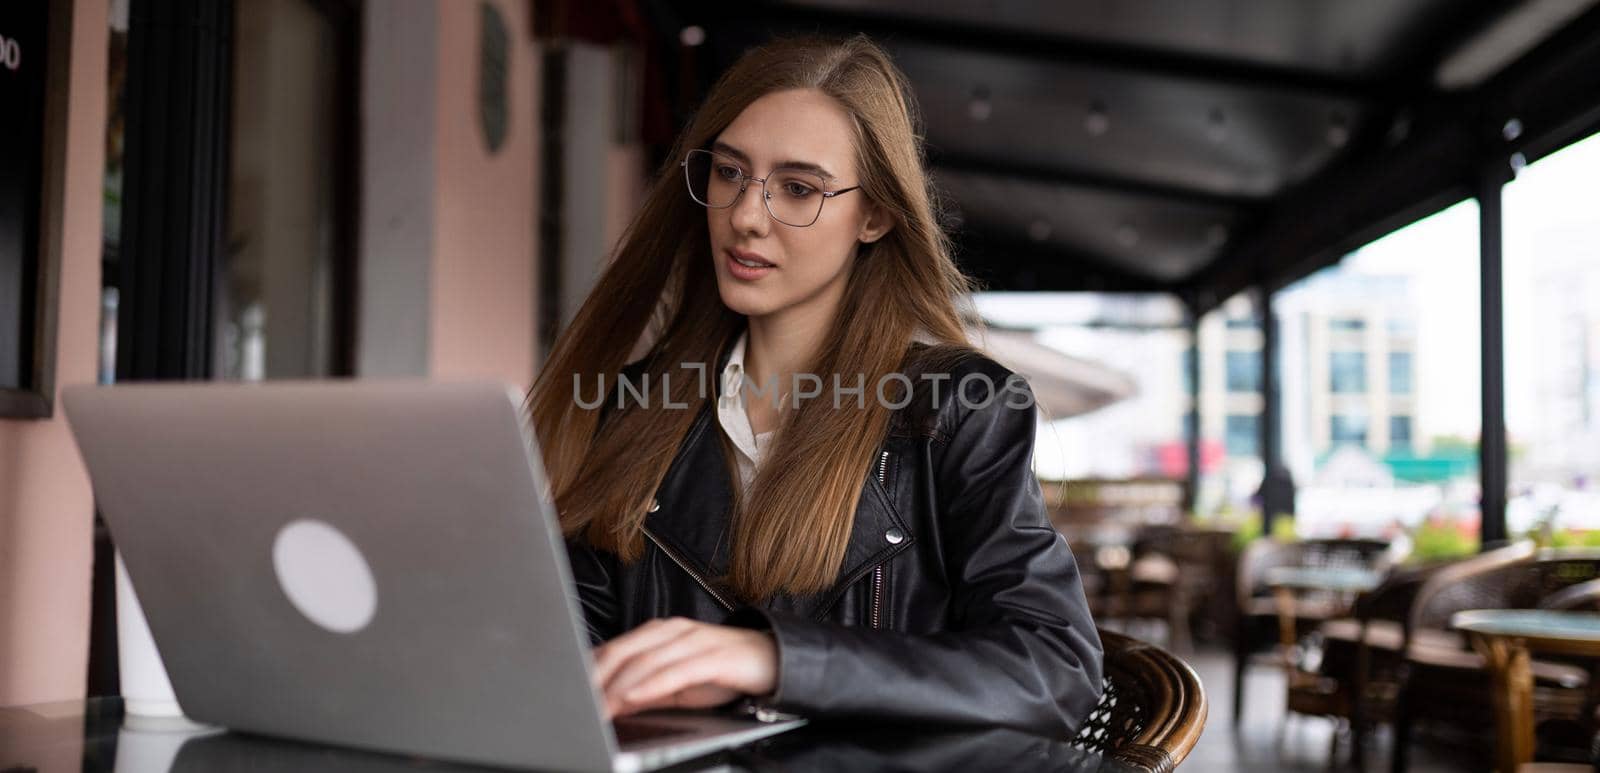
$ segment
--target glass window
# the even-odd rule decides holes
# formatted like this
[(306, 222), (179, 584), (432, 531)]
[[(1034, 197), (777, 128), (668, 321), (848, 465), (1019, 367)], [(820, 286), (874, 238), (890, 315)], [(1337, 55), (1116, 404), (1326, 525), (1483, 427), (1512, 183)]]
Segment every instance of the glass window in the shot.
[(1513, 539), (1529, 532), (1544, 518), (1551, 517), (1556, 531), (1600, 529), (1600, 370), (1600, 226), (1595, 202), (1600, 201), (1600, 135), (1593, 135), (1528, 165), (1504, 189), (1504, 362), (1506, 422), (1510, 448), (1507, 530)]
[(1335, 318), (1330, 321), (1330, 329), (1335, 332), (1360, 332), (1365, 330), (1366, 324), (1364, 318), (1354, 317), (1348, 317), (1344, 318)]
[(1214, 448), (1220, 457), (1215, 465), (1203, 467), (1196, 498), (1196, 511), (1203, 515), (1226, 511), (1240, 514), (1256, 506), (1254, 498), (1260, 488), (1264, 472), (1259, 446), (1261, 399), (1263, 380), (1260, 324), (1263, 312), (1257, 292), (1247, 290), (1227, 299), (1200, 319), (1198, 350), (1202, 370), (1199, 394), (1202, 448)]
[(355, 159), (341, 139), (354, 123), (358, 95), (338, 91), (354, 61), (343, 22), (319, 3), (304, 0), (239, 3), (235, 20), (228, 212), (228, 258), (219, 270), (215, 370), (219, 379), (253, 381), (278, 378), (321, 378), (350, 373), (352, 366), (355, 211), (349, 183), (355, 173)]
[(1352, 445), (1366, 448), (1368, 419), (1365, 415), (1353, 414), (1335, 414), (1331, 416), (1330, 435), (1331, 446)]
[[(1279, 320), (1283, 458), (1297, 485), (1295, 527), (1300, 536), (1394, 535), (1398, 528), (1425, 535), (1418, 547), (1432, 561), (1475, 549), (1479, 517), (1476, 440), (1480, 432), (1478, 206), (1469, 199), (1361, 247), (1338, 263), (1274, 293), (1272, 310)], [(1336, 329), (1335, 320), (1366, 320), (1362, 334)], [(1369, 395), (1389, 373), (1380, 400)], [(1507, 273), (1515, 260), (1507, 249)], [(1508, 385), (1515, 367), (1507, 362)], [(1373, 448), (1386, 433), (1389, 442)], [(1600, 180), (1600, 167), (1588, 173)]]
[(1410, 352), (1391, 352), (1388, 357), (1389, 371), (1388, 377), (1389, 383), (1389, 393), (1397, 395), (1407, 395), (1413, 391), (1412, 374), (1412, 356)]
[[(1075, 358), (1083, 366), (1082, 384), (1100, 383), (1114, 385), (1112, 392), (1081, 404), (1060, 404), (1042, 398), (1034, 458), (1035, 473), (1046, 483), (1047, 497), (1056, 482), (1068, 480), (1162, 478), (1185, 479), (1188, 465), (1185, 416), (1191, 405), (1185, 382), (1192, 343), (1181, 305), (1167, 296), (1090, 293), (985, 292), (975, 296), (974, 303), (984, 320), (996, 326), (985, 333), (990, 341), (1018, 336), (1021, 330), (1031, 331), (1032, 350), (1047, 347)], [(1222, 458), (1221, 442), (1201, 456), (1202, 469)], [(1068, 386), (1080, 376), (1070, 376)]]
[(1389, 444), (1391, 453), (1402, 452), (1409, 453), (1412, 449), (1412, 421), (1410, 416), (1396, 415), (1389, 418)]
[(1228, 351), (1226, 355), (1226, 376), (1227, 388), (1229, 392), (1255, 393), (1261, 391), (1261, 356), (1259, 352)]
[(1329, 354), (1330, 391), (1337, 393), (1362, 393), (1366, 391), (1366, 357), (1365, 352), (1336, 351)]
[(1259, 415), (1251, 415), (1229, 414), (1226, 418), (1225, 448), (1229, 456), (1253, 456), (1259, 454)]

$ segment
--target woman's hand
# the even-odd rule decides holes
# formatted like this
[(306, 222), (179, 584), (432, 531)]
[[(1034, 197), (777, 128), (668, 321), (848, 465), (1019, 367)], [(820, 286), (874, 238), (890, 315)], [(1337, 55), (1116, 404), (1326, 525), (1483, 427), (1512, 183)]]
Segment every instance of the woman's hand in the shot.
[(596, 648), (594, 678), (603, 695), (607, 719), (662, 707), (703, 708), (719, 705), (744, 695), (765, 695), (775, 691), (778, 663), (776, 644), (770, 633), (676, 618), (654, 619)]

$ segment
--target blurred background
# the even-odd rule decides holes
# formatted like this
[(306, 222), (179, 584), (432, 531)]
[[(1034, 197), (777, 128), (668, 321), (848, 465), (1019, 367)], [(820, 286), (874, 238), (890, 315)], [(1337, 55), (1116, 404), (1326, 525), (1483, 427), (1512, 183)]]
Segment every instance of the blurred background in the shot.
[(9, 327), (0, 325), (0, 513), (0, 706), (116, 689), (107, 538), (52, 394), (57, 385), (88, 381), (366, 377), (497, 378), (526, 387), (594, 280), (703, 94), (742, 51), (776, 35), (869, 33), (910, 77), (924, 118), (927, 160), (960, 265), (980, 282), (973, 339), (1034, 381), (1043, 400), (1035, 460), (1057, 524), (1077, 549), (1102, 615), (1137, 617), (1123, 573), (1149, 551), (1151, 528), (1210, 534), (1216, 547), (1135, 579), (1172, 586), (1174, 566), (1210, 567), (1179, 620), (1159, 614), (1162, 636), (1226, 641), (1239, 614), (1235, 558), (1255, 540), (1381, 539), (1418, 565), (1461, 558), (1526, 537), (1547, 546), (1600, 545), (1600, 3), (1589, 0), (1124, 0), (1117, 2), (874, 0), (534, 0), (12, 0), (0, 8), (0, 34), (27, 57), (0, 80), (20, 133), (8, 134), (0, 270)]

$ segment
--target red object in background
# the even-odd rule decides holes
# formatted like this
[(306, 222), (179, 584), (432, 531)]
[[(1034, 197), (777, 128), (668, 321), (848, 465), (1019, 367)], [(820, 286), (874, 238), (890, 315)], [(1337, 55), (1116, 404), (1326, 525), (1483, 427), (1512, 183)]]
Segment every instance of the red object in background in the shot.
[[(1185, 442), (1171, 442), (1157, 445), (1153, 447), (1155, 467), (1159, 474), (1165, 477), (1180, 478), (1188, 475), (1188, 448)], [(1200, 469), (1203, 474), (1217, 471), (1221, 466), (1225, 457), (1225, 449), (1222, 440), (1202, 440), (1200, 444)]]

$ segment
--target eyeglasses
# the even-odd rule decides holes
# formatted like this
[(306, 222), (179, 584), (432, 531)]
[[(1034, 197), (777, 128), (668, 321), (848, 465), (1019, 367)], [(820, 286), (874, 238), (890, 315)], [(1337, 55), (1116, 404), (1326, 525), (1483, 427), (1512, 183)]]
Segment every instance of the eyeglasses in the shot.
[(821, 175), (808, 169), (775, 168), (766, 178), (756, 178), (745, 173), (737, 160), (712, 151), (697, 149), (689, 151), (681, 162), (691, 197), (698, 203), (709, 208), (727, 208), (733, 205), (751, 181), (761, 183), (763, 201), (770, 215), (779, 222), (794, 227), (808, 227), (818, 220), (824, 202), (833, 197), (860, 188), (855, 186), (836, 191), (826, 191), (827, 180)]

